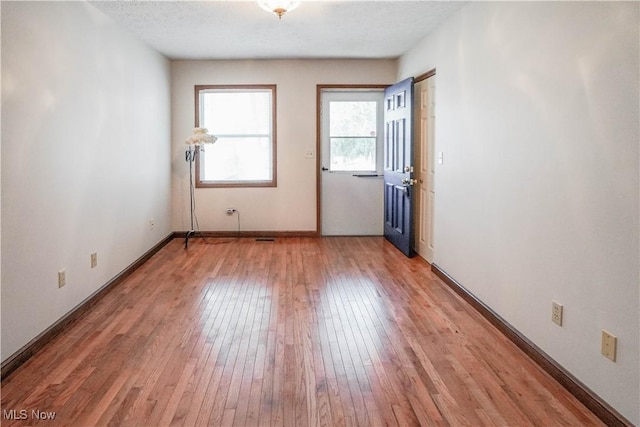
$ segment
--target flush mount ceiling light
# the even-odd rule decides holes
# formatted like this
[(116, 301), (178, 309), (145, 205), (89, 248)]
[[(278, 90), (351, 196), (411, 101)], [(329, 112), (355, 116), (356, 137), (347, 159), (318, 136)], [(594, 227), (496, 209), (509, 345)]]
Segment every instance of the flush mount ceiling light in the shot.
[(263, 10), (276, 14), (280, 20), (284, 14), (293, 10), (299, 5), (301, 0), (258, 0), (258, 3)]

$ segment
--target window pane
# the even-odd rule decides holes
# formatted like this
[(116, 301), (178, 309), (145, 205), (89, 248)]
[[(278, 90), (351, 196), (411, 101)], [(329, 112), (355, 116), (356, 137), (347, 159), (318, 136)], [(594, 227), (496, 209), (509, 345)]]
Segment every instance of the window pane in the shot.
[(273, 108), (276, 98), (276, 85), (243, 85), (228, 86), (208, 85), (196, 87), (197, 126), (207, 128), (209, 132), (218, 138), (215, 144), (206, 146), (198, 157), (199, 175), (195, 184), (199, 187), (252, 186), (267, 187), (276, 186), (276, 149), (275, 120), (276, 112)]
[(330, 140), (330, 171), (376, 171), (376, 137), (348, 138), (340, 138), (332, 137)]
[(257, 90), (240, 92), (234, 91), (215, 92), (201, 91), (203, 114), (201, 121), (201, 126), (207, 128), (209, 132), (215, 135), (269, 135), (271, 131), (271, 95), (270, 91)]
[(220, 137), (214, 145), (205, 145), (205, 151), (200, 158), (200, 172), (202, 181), (221, 181), (226, 182), (249, 181), (268, 181), (272, 179), (272, 165), (270, 139), (266, 137)]
[(374, 101), (350, 102), (332, 101), (329, 106), (330, 110), (330, 136), (344, 137), (348, 136), (361, 137), (375, 137), (377, 126), (376, 115), (377, 103)]

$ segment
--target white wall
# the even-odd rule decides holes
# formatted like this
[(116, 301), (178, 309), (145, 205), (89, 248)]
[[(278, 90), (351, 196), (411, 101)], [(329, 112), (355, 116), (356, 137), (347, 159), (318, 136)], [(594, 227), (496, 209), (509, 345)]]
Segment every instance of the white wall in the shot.
[(237, 218), (226, 216), (224, 209), (231, 207), (240, 210), (242, 230), (259, 231), (316, 231), (316, 159), (305, 158), (305, 152), (316, 150), (316, 84), (389, 84), (394, 82), (397, 70), (396, 60), (365, 60), (343, 61), (315, 60), (261, 60), (253, 61), (172, 61), (173, 177), (173, 230), (189, 230), (189, 186), (188, 163), (184, 161), (185, 140), (191, 133), (194, 123), (194, 85), (217, 84), (277, 84), (277, 188), (210, 188), (196, 189), (197, 214), (201, 231), (228, 231), (237, 229)]
[[(2, 231), (2, 304), (2, 361), (7, 358), (106, 283), (171, 232), (170, 215), (170, 68), (168, 60), (127, 34), (100, 12), (85, 2), (2, 2)], [(58, 289), (57, 272), (66, 268), (67, 282), (65, 287)], [(98, 268), (90, 269), (90, 252), (98, 252)], [(149, 218), (155, 218), (154, 230), (149, 227)]]
[[(444, 152), (444, 164), (438, 167), (436, 176), (435, 263), (453, 277), (632, 422), (640, 425), (639, 321), (639, 3), (610, 2), (481, 2), (470, 4), (399, 60), (399, 79), (436, 68), (437, 100), (436, 151)], [(600, 355), (600, 333), (603, 328), (618, 336), (618, 356), (615, 363)], [(550, 321), (552, 299), (565, 305), (565, 324), (560, 328)]]

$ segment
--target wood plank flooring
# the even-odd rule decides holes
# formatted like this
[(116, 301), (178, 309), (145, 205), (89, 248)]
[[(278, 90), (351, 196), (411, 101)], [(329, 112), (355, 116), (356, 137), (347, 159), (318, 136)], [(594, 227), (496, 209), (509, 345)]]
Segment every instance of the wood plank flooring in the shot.
[[(182, 239), (175, 239), (42, 350), (2, 383), (2, 425), (219, 426), (370, 426), (397, 425), (478, 426), (487, 425), (510, 426), (601, 425), (600, 421), (431, 273), (429, 265), (418, 258), (408, 259), (381, 238), (283, 238), (269, 243), (247, 238), (231, 241), (193, 239), (185, 251)], [(33, 410), (56, 414), (53, 420), (38, 420)]]

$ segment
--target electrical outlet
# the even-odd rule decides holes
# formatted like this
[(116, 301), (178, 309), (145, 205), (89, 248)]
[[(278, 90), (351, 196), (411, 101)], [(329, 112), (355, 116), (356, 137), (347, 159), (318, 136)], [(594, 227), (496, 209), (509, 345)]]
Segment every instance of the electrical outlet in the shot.
[(562, 305), (555, 301), (552, 301), (552, 321), (560, 326), (562, 326), (563, 320), (563, 305)]
[(236, 209), (234, 208), (227, 208), (225, 212), (226, 212), (227, 215), (233, 215), (236, 211)]
[(97, 253), (95, 252), (91, 254), (90, 258), (91, 262), (90, 261), (91, 267), (92, 268), (98, 267), (97, 266)]
[(155, 221), (154, 218), (150, 218), (149, 221), (150, 230), (153, 230), (155, 225)]
[(616, 360), (617, 341), (617, 337), (602, 329), (601, 346), (601, 353), (605, 356), (611, 360), (615, 362)]
[(58, 287), (60, 288), (66, 285), (66, 273), (64, 269), (58, 272)]

